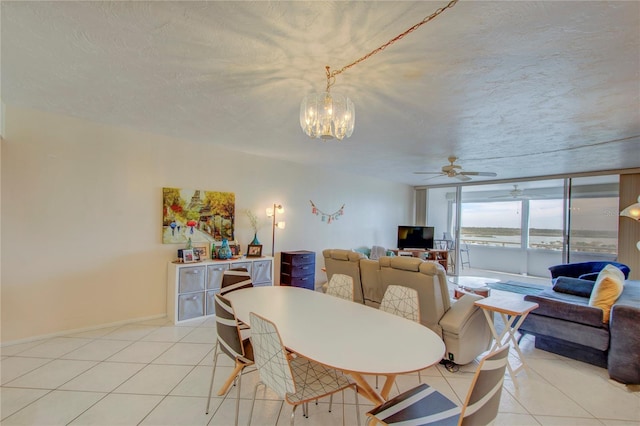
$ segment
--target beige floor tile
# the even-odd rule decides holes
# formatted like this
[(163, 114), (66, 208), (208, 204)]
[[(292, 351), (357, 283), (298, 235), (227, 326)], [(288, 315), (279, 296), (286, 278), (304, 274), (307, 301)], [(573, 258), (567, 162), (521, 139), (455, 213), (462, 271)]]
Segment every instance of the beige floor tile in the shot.
[(164, 326), (150, 333), (141, 339), (141, 341), (171, 342), (178, 342), (194, 330), (194, 328), (188, 327)]
[(9, 416), (50, 392), (49, 390), (35, 389), (9, 388), (0, 388), (0, 420)]
[(101, 337), (104, 339), (125, 340), (138, 340), (144, 337), (154, 331), (159, 327), (155, 326), (130, 325), (124, 325)]
[[(206, 398), (208, 394), (211, 376), (212, 368), (213, 367), (197, 366), (169, 393), (174, 396), (189, 396), (202, 397)], [(232, 371), (232, 367), (217, 367), (212, 396), (217, 396), (217, 391), (227, 378)]]
[(0, 364), (1, 382), (3, 385), (52, 361), (51, 359), (16, 357), (9, 357), (2, 360)]
[(640, 404), (635, 396), (628, 392), (624, 388), (614, 385), (608, 380), (593, 374), (587, 374), (583, 368), (575, 368), (562, 361), (532, 360), (532, 367), (542, 375), (556, 388), (567, 395), (571, 395), (571, 399), (581, 406), (592, 416), (596, 417), (629, 421), (635, 421), (640, 425)]
[(174, 344), (167, 350), (155, 359), (153, 360), (153, 364), (165, 364), (188, 365), (196, 365), (204, 359), (211, 349), (211, 344), (187, 343), (183, 343), (179, 342)]
[(594, 418), (578, 418), (574, 417), (540, 416), (534, 416), (537, 421), (543, 426), (573, 426), (577, 425), (584, 426), (602, 426), (602, 423), (598, 419)]
[(42, 341), (33, 341), (29, 342), (4, 346), (0, 347), (0, 353), (3, 357), (6, 356), (13, 356), (18, 355), (26, 350), (35, 347), (45, 342)]
[[(494, 426), (540, 426), (540, 424), (533, 416), (526, 414), (502, 413), (498, 413), (498, 415), (494, 422)], [(577, 426), (579, 424), (574, 424)]]
[(100, 426), (107, 425), (111, 426), (122, 425), (136, 425), (150, 413), (153, 409), (162, 400), (162, 396), (144, 395), (109, 394), (75, 419), (70, 425), (78, 426), (81, 425), (93, 425)]
[(517, 386), (510, 380), (505, 380), (504, 387), (528, 412), (534, 415), (582, 417), (588, 418), (590, 415), (587, 411), (565, 394), (538, 375), (534, 371), (530, 374), (522, 373), (518, 374), (517, 381)]
[(104, 392), (109, 392), (113, 390), (130, 378), (144, 367), (144, 364), (134, 363), (120, 363), (102, 362), (71, 380), (60, 387), (60, 389), (65, 390)]
[(150, 363), (173, 345), (171, 342), (142, 342), (134, 342), (119, 352), (108, 358), (107, 361), (114, 362)]
[(205, 327), (195, 329), (181, 340), (182, 343), (206, 343), (212, 345), (215, 343), (217, 336), (215, 328)]
[(6, 384), (6, 386), (13, 387), (51, 389), (55, 389), (94, 366), (97, 362), (91, 361), (65, 360), (54, 360)]
[(186, 377), (193, 367), (189, 366), (159, 365), (148, 365), (124, 383), (114, 390), (115, 393), (132, 393), (156, 395), (167, 395), (181, 381)]
[(89, 360), (98, 361), (102, 361), (110, 357), (133, 343), (131, 341), (119, 340), (94, 340), (89, 343), (73, 351), (68, 353), (61, 357), (63, 359)]
[[(218, 407), (218, 401), (212, 401), (211, 410), (210, 414), (205, 414), (206, 408), (206, 398), (192, 397), (168, 396), (142, 421), (141, 425), (165, 425), (169, 426), (182, 425), (207, 425)], [(226, 423), (232, 426), (233, 423)], [(213, 423), (217, 425), (223, 423)]]
[(57, 358), (62, 356), (87, 344), (93, 341), (89, 339), (66, 337), (60, 337), (58, 338), (51, 339), (43, 343), (33, 347), (20, 353), (21, 356), (28, 357)]
[(99, 400), (105, 396), (101, 393), (85, 392), (53, 391), (46, 395), (12, 415), (2, 421), (3, 426), (18, 425), (35, 425), (39, 426), (52, 425), (65, 425), (85, 411)]

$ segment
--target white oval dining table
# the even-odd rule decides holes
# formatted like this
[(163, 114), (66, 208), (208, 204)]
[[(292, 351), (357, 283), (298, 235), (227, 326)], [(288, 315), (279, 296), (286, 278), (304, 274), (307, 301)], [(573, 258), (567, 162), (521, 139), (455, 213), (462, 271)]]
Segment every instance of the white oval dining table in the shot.
[[(445, 347), (441, 338), (430, 329), (420, 324), (374, 308), (307, 289), (285, 286), (250, 287), (225, 294), (233, 305), (237, 319), (249, 324), (249, 313), (254, 312), (274, 322), (287, 349), (315, 361), (342, 371), (353, 377), (365, 397), (378, 405), (386, 400), (397, 375), (418, 371), (438, 363), (445, 353)], [(385, 376), (386, 381), (379, 395), (362, 377), (367, 374)]]

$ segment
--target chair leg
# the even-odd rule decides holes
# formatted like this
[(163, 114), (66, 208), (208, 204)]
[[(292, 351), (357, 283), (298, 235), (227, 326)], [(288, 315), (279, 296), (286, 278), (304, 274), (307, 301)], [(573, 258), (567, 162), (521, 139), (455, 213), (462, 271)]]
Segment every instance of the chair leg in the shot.
[(241, 378), (242, 372), (240, 372), (240, 374), (236, 377), (238, 377), (237, 384), (237, 397), (236, 404), (235, 421), (234, 426), (238, 426), (239, 407), (240, 403), (241, 389)]
[(295, 413), (297, 406), (298, 405), (294, 405), (292, 411), (290, 419), (290, 426), (292, 426), (294, 425)]
[(376, 379), (375, 388), (378, 389), (378, 377), (376, 374)]
[(418, 371), (419, 384), (422, 383), (421, 378), (421, 373), (422, 372)]
[(330, 397), (329, 412), (332, 412), (332, 406), (333, 394), (331, 394)]
[(212, 391), (214, 380), (217, 364), (218, 350), (217, 352), (218, 346), (218, 342), (216, 339), (216, 343), (214, 347), (213, 366), (211, 379), (207, 402), (206, 410), (205, 414), (208, 414), (210, 406)]
[(360, 419), (359, 403), (358, 390), (357, 385), (354, 384), (353, 387), (355, 395), (356, 406), (356, 410), (357, 424), (359, 425), (361, 424)]
[(233, 371), (229, 377), (223, 385), (218, 393), (218, 396), (221, 396), (225, 394), (228, 390), (231, 385), (235, 380), (238, 375), (242, 370), (244, 368), (244, 364), (238, 361), (236, 361), (234, 370)]
[(258, 382), (255, 387), (254, 392), (253, 398), (250, 410), (248, 421), (247, 425), (249, 426), (251, 425), (252, 415), (254, 407), (257, 394), (258, 388), (261, 384), (264, 385), (264, 383), (260, 382)]

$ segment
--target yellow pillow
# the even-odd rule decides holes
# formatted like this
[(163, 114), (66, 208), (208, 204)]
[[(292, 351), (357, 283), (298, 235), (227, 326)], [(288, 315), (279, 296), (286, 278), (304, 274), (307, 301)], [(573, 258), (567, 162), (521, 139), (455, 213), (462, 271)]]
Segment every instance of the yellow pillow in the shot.
[(612, 306), (619, 297), (623, 290), (624, 276), (622, 272), (616, 267), (612, 265), (607, 265), (599, 274), (589, 300), (589, 306), (597, 307), (603, 310), (603, 323), (609, 323), (610, 312)]

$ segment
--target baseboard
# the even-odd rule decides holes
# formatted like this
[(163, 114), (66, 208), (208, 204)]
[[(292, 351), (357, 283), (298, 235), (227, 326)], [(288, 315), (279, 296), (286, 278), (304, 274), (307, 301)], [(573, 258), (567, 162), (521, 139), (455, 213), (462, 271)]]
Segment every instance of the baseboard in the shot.
[(0, 347), (4, 347), (18, 344), (29, 343), (35, 341), (48, 339), (72, 334), (76, 334), (110, 327), (118, 326), (145, 321), (147, 321), (167, 317), (166, 313), (161, 314), (120, 321), (93, 326), (67, 330), (43, 335), (34, 336), (27, 338), (0, 343)]

